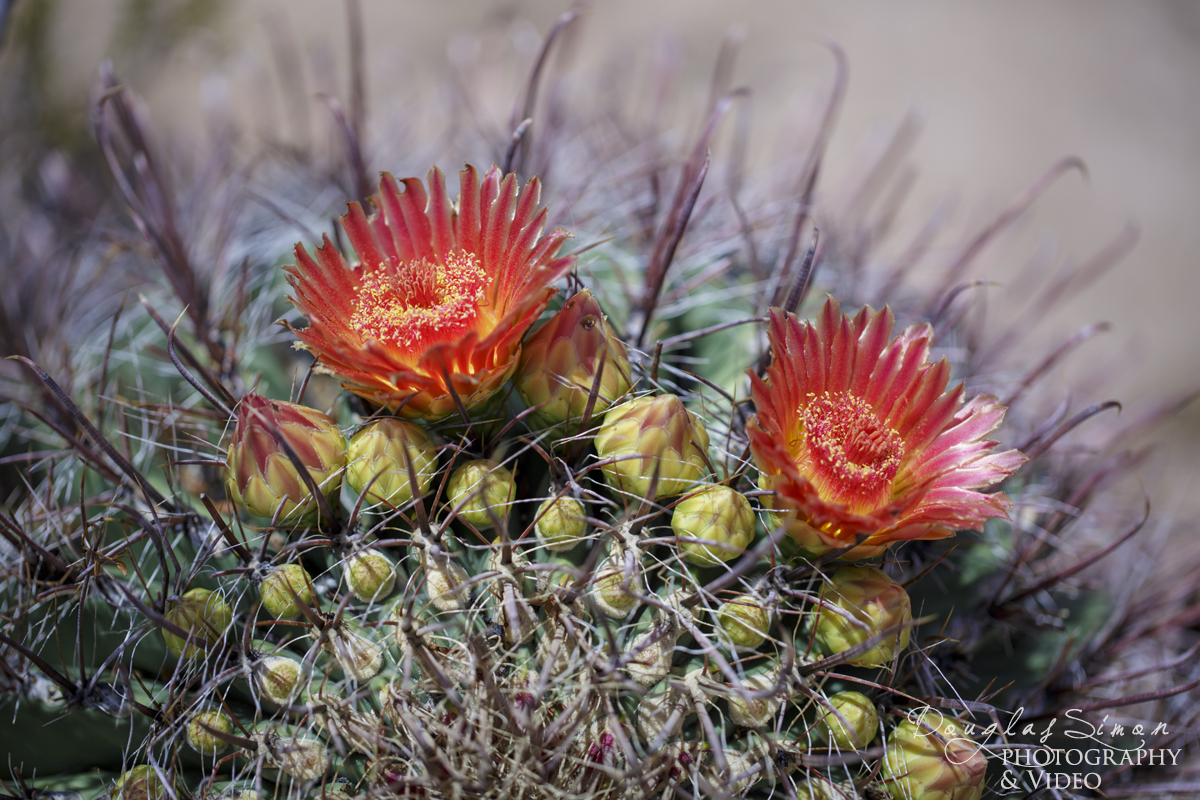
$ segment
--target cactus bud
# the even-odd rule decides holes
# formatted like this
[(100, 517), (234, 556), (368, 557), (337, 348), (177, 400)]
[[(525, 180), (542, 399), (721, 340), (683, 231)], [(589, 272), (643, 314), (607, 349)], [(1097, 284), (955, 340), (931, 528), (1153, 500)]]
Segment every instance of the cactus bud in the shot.
[(360, 495), (370, 487), (367, 500), (374, 503), (385, 502), (396, 507), (402, 507), (414, 499), (408, 466), (410, 460), (421, 495), (425, 495), (438, 468), (438, 452), (432, 440), (422, 427), (415, 423), (393, 418), (382, 418), (364, 427), (351, 437), (347, 451), (346, 483)]
[(828, 740), (839, 749), (848, 750), (859, 750), (865, 748), (875, 737), (878, 724), (878, 714), (874, 703), (862, 693), (851, 691), (837, 693), (828, 699), (833, 710), (827, 711), (822, 720)]
[[(714, 566), (740, 556), (754, 536), (755, 516), (747, 500), (743, 495), (724, 485), (710, 485), (682, 499), (675, 507), (671, 523), (674, 532), (684, 540), (681, 546), (685, 559), (691, 563), (703, 566)], [(687, 542), (687, 539), (708, 540)]]
[(163, 800), (171, 795), (155, 770), (147, 765), (139, 765), (121, 775), (115, 784), (112, 796), (115, 800)]
[(220, 640), (232, 623), (232, 611), (219, 593), (197, 587), (189, 591), (177, 600), (168, 602), (164, 617), (170, 622), (191, 634), (191, 642), (164, 629), (163, 636), (167, 649), (175, 655), (191, 659), (205, 652), (196, 642), (214, 644)]
[(528, 407), (540, 406), (528, 416), (533, 423), (546, 427), (581, 419), (603, 358), (604, 364), (594, 408), (597, 417), (614, 402), (628, 393), (630, 368), (625, 347), (608, 325), (598, 303), (589, 290), (583, 289), (565, 303), (561, 309), (532, 335), (524, 345), (515, 383), (516, 389)]
[(610, 409), (595, 439), (596, 452), (603, 463), (602, 469), (609, 484), (634, 496), (645, 496), (656, 471), (659, 475), (655, 498), (678, 495), (694, 487), (708, 470), (705, 455), (709, 442), (706, 429), (702, 421), (687, 410), (676, 395), (665, 394), (632, 400)]
[(254, 668), (255, 682), (259, 692), (277, 705), (287, 705), (296, 694), (302, 674), (301, 663), (284, 656), (269, 656), (262, 659)]
[[(905, 589), (877, 568), (865, 566), (848, 566), (837, 569), (831, 577), (832, 584), (824, 591), (824, 602), (833, 608), (822, 607), (818, 613), (816, 625), (816, 639), (828, 654), (838, 654), (887, 630), (912, 622), (911, 602)], [(905, 627), (885, 638), (872, 648), (847, 663), (858, 666), (877, 667), (890, 665), (897, 651), (908, 647), (910, 628)]]
[(778, 690), (774, 694), (764, 697), (753, 696), (748, 698), (742, 693), (759, 694), (777, 687), (779, 675), (776, 669), (747, 678), (741, 685), (742, 692), (736, 691), (728, 697), (730, 718), (738, 726), (750, 728), (762, 728), (775, 724), (776, 718), (783, 703), (784, 690)]
[(224, 713), (217, 711), (204, 711), (194, 715), (189, 723), (186, 736), (188, 744), (195, 750), (204, 755), (215, 755), (226, 749), (228, 744), (208, 729), (212, 729), (228, 735), (233, 734), (233, 724), (231, 719)]
[(255, 393), (249, 393), (239, 403), (237, 421), (226, 462), (225, 483), (230, 499), (254, 516), (273, 518), (278, 510), (280, 524), (306, 524), (315, 521), (319, 515), (318, 507), (305, 483), (287, 454), (273, 436), (276, 431), (296, 453), (315, 483), (328, 498), (333, 499), (339, 490), (346, 449), (345, 439), (331, 418), (322, 413), (297, 404), (272, 400)]
[[(643, 592), (643, 569), (638, 558), (637, 549), (627, 548), (614, 544), (612, 551), (597, 571), (590, 595), (604, 614), (611, 618), (625, 618), (638, 604), (637, 596)], [(631, 569), (626, 559), (626, 552), (631, 552), (633, 556)]]
[[(259, 588), (263, 606), (275, 619), (292, 619), (300, 616), (302, 612), (296, 601), (297, 597), (310, 607), (313, 602), (311, 579), (306, 570), (300, 564), (284, 564), (274, 569), (263, 578)], [(290, 585), (291, 592), (287, 591)]]
[(330, 759), (323, 745), (318, 741), (302, 737), (284, 738), (273, 732), (254, 735), (259, 744), (259, 754), (267, 764), (278, 768), (297, 781), (308, 782), (317, 780), (327, 772), (330, 766)]
[[(455, 611), (464, 608), (470, 598), (468, 592), (462, 588), (470, 579), (465, 570), (453, 560), (439, 546), (427, 541), (419, 533), (413, 533), (413, 539), (424, 545), (421, 552), (421, 559), (424, 572), (426, 593), (431, 603), (440, 611)], [(397, 635), (401, 634), (398, 628)]]
[(391, 560), (377, 550), (370, 548), (351, 554), (345, 561), (345, 575), (348, 586), (357, 599), (368, 602), (385, 598), (393, 591), (396, 582), (395, 567)]
[(771, 624), (771, 612), (755, 595), (743, 594), (719, 606), (716, 612), (716, 618), (721, 633), (735, 648), (755, 649), (763, 643)]
[(965, 736), (964, 728), (956, 721), (931, 710), (921, 714), (919, 720), (904, 719), (893, 731), (888, 740), (883, 764), (884, 784), (893, 800), (977, 800), (981, 797), (988, 760), (977, 744)]
[(324, 649), (333, 655), (348, 678), (360, 683), (364, 683), (372, 678), (381, 670), (383, 663), (382, 648), (367, 638), (349, 629), (344, 625), (331, 631), (322, 644)]
[(572, 497), (550, 497), (539, 506), (535, 524), (535, 532), (541, 544), (554, 552), (564, 552), (571, 549), (585, 537), (587, 527), (584, 520), (586, 513), (583, 505)]
[(485, 459), (467, 462), (458, 467), (451, 476), (448, 487), (449, 504), (456, 509), (462, 504), (458, 514), (459, 518), (478, 528), (492, 527), (494, 519), (504, 523), (509, 506), (515, 498), (515, 485), (512, 473), (494, 461)]

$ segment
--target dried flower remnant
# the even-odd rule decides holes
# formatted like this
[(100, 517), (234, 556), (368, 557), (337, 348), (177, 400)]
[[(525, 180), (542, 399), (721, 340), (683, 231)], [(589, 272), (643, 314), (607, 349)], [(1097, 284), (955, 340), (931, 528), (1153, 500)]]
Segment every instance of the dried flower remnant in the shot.
[(352, 203), (341, 223), (360, 261), (352, 268), (327, 237), (313, 260), (301, 244), (295, 249), (297, 263), (288, 269), (296, 307), (309, 318), (309, 327), (295, 332), (302, 346), (320, 360), (319, 369), (340, 378), (347, 389), (404, 417), (439, 420), (456, 411), (456, 398), (469, 410), (491, 397), (517, 369), (523, 336), (556, 292), (552, 285), (569, 270), (575, 258), (556, 254), (569, 235), (563, 228), (542, 237), (547, 211), (536, 210), (541, 186), (535, 177), (519, 192), (515, 175), (504, 176), (494, 167), (481, 178), (470, 165), (460, 173), (460, 201), (451, 204), (441, 170), (431, 169), (427, 188), (415, 177), (398, 182), (386, 173), (372, 201), (378, 210), (370, 218), (359, 203)]
[(769, 332), (773, 359), (764, 381), (751, 373), (753, 398), (758, 412), (746, 426), (763, 489), (775, 491), (774, 506), (794, 541), (816, 554), (845, 549), (844, 557), (861, 558), (877, 554), (896, 541), (943, 538), (963, 529), (980, 530), (988, 518), (1006, 518), (1011, 502), (1005, 494), (980, 492), (1012, 474), (1026, 459), (1018, 451), (993, 452), (996, 442), (984, 438), (999, 426), (1006, 410), (994, 396), (979, 396), (964, 404), (962, 383), (948, 392), (949, 362), (928, 363), (933, 328), (926, 324), (913, 325), (889, 341), (894, 321), (890, 311), (865, 308), (853, 318), (842, 314), (836, 300), (828, 298), (815, 325), (773, 309)]

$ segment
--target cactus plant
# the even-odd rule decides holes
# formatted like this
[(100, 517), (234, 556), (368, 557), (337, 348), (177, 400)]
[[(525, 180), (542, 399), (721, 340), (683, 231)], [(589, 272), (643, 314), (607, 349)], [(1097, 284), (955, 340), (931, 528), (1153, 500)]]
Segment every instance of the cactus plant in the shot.
[[(461, 170), (456, 201), (436, 166), (425, 179), (384, 177), (372, 194), (357, 132), (343, 128), (352, 193), (337, 236), (281, 233), (257, 240), (257, 217), (230, 231), (246, 248), (243, 272), (221, 269), (220, 237), (188, 239), (149, 131), (131, 95), (108, 74), (96, 112), (97, 138), (124, 204), (94, 210), (122, 231), (130, 254), (152, 252), (160, 265), (138, 313), (110, 311), (104, 347), (81, 347), (96, 334), (70, 326), (44, 335), (81, 349), (68, 369), (48, 370), (14, 337), (3, 341), (27, 372), (4, 374), (20, 401), (5, 409), (5, 452), (28, 449), (21, 480), (5, 486), (2, 708), (30, 738), (7, 738), (20, 797), (38, 796), (24, 775), (113, 797), (647, 797), (974, 798), (1003, 779), (974, 745), (1008, 743), (1001, 732), (967, 733), (1017, 705), (1086, 713), (1187, 692), (1180, 641), (1156, 670), (1122, 667), (1134, 643), (1151, 637), (1133, 610), (1161, 596), (1131, 591), (1120, 608), (1068, 581), (1103, 555), (1054, 549), (1088, 501), (1124, 464), (1051, 448), (1100, 408), (1043, 426), (1035, 377), (996, 387), (1012, 338), (988, 338), (954, 307), (954, 288), (900, 290), (903, 271), (874, 295), (832, 270), (820, 280), (839, 300), (808, 297), (819, 248), (798, 246), (813, 196), (794, 219), (763, 182), (725, 213), (708, 176), (712, 130), (739, 95), (717, 101), (706, 129), (673, 174), (654, 156), (630, 174), (654, 173), (652, 202), (629, 186), (545, 185), (530, 173), (584, 175), (591, 139), (581, 134), (559, 146), (518, 123), (502, 168)], [(822, 259), (868, 264), (863, 219), (834, 225)], [(297, 190), (331, 171), (293, 162), (255, 190), (264, 196)], [(47, 748), (47, 737), (79, 735), (95, 746)], [(589, 259), (567, 241), (604, 239)], [(1131, 681), (1149, 674), (1166, 683), (1136, 693)], [(1184, 703), (1162, 709), (1186, 732)], [(675, 196), (660, 208), (658, 188), (669, 176)], [(724, 302), (691, 299), (702, 286), (721, 293)], [(1015, 683), (998, 699), (985, 677)], [(939, 362), (929, 358), (940, 341), (956, 343)], [(1015, 646), (1001, 671), (994, 652)]]

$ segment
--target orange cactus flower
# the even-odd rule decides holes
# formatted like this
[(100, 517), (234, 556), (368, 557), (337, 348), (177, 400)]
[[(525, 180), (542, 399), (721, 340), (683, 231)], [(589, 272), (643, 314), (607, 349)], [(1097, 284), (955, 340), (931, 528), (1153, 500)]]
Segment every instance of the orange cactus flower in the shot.
[(536, 321), (556, 291), (551, 285), (570, 269), (575, 257), (556, 255), (569, 233), (560, 228), (542, 237), (547, 211), (537, 209), (541, 187), (535, 177), (520, 192), (515, 174), (502, 177), (495, 166), (481, 178), (470, 165), (460, 173), (460, 200), (452, 205), (440, 170), (430, 170), (427, 190), (418, 178), (403, 179), (403, 188), (386, 172), (372, 201), (377, 210), (369, 218), (359, 203), (351, 203), (341, 223), (360, 262), (352, 268), (326, 237), (314, 260), (298, 243), (295, 265), (287, 268), (295, 296), (290, 300), (309, 319), (309, 328), (294, 331), (301, 346), (320, 359), (319, 369), (340, 378), (345, 388), (404, 417), (437, 421), (456, 411), (455, 393), (467, 409), (493, 396), (517, 367), (523, 334)]
[(1026, 460), (1019, 451), (993, 452), (996, 442), (984, 438), (1000, 425), (1006, 410), (994, 396), (978, 396), (965, 404), (963, 384), (948, 391), (949, 362), (928, 363), (932, 329), (928, 324), (913, 325), (889, 341), (894, 322), (891, 311), (865, 308), (853, 318), (842, 314), (838, 303), (830, 297), (814, 325), (772, 309), (769, 336), (774, 358), (764, 381), (751, 373), (753, 399), (758, 412), (746, 426), (762, 487), (777, 493), (768, 503), (779, 510), (795, 542), (818, 554), (844, 548), (843, 557), (862, 558), (880, 553), (895, 541), (944, 538), (961, 529), (981, 530), (987, 518), (1006, 518), (1011, 502), (1005, 494), (978, 492), (1010, 475)]

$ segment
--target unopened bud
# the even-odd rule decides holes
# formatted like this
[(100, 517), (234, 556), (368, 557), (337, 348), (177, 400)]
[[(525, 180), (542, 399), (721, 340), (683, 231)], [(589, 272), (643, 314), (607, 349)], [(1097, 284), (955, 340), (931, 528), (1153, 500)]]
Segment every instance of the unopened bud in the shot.
[(470, 580), (467, 572), (444, 552), (430, 553), (432, 545), (427, 545), (423, 551), (422, 561), (424, 568), (426, 593), (431, 603), (440, 611), (454, 611), (463, 609), (471, 597), (464, 585)]
[(306, 783), (321, 778), (330, 768), (330, 759), (323, 745), (319, 741), (302, 737), (287, 738), (271, 732), (264, 734), (255, 734), (255, 738), (259, 743), (259, 755), (270, 765), (278, 768), (295, 780)]
[[(778, 688), (778, 672), (774, 670), (749, 677), (741, 685), (741, 691), (729, 694), (728, 701), (730, 717), (736, 725), (749, 728), (762, 728), (775, 724), (776, 718), (783, 703), (783, 696), (785, 689)], [(746, 696), (749, 695), (760, 695), (768, 691), (773, 692), (767, 696)]]
[(313, 603), (312, 586), (311, 578), (301, 564), (284, 564), (274, 569), (263, 578), (259, 587), (263, 606), (275, 619), (291, 619), (299, 617), (302, 612), (296, 598), (311, 607)]
[(190, 634), (191, 643), (186, 639), (164, 629), (163, 636), (167, 649), (175, 655), (187, 658), (203, 656), (205, 651), (201, 643), (216, 644), (232, 624), (232, 611), (219, 593), (201, 588), (189, 590), (178, 600), (168, 602), (164, 615), (167, 620)]
[[(636, 607), (639, 601), (637, 596), (643, 592), (643, 569), (637, 557), (637, 552), (614, 546), (613, 551), (599, 568), (590, 595), (604, 614), (611, 618), (624, 618)], [(626, 552), (632, 552), (631, 564), (626, 558)]]
[(231, 499), (251, 514), (273, 519), (278, 511), (280, 524), (308, 524), (315, 521), (320, 513), (307, 485), (284, 449), (275, 438), (276, 433), (289, 445), (323, 494), (332, 502), (339, 490), (345, 461), (346, 441), (333, 420), (325, 414), (297, 404), (272, 400), (252, 392), (244, 396), (238, 407), (237, 422), (226, 459), (225, 484)]
[(512, 473), (494, 461), (485, 459), (467, 462), (458, 467), (451, 476), (448, 487), (449, 502), (452, 507), (459, 508), (458, 517), (478, 528), (490, 527), (497, 522), (502, 524), (515, 497), (515, 485)]
[(548, 498), (539, 506), (535, 524), (535, 532), (540, 542), (552, 552), (564, 552), (571, 549), (585, 537), (587, 528), (585, 520), (586, 513), (583, 505), (574, 498), (564, 496)]
[(212, 732), (214, 730), (227, 735), (233, 735), (233, 724), (231, 719), (224, 713), (217, 711), (204, 711), (194, 715), (189, 723), (186, 736), (188, 744), (195, 750), (204, 755), (216, 755), (228, 747), (228, 743)]
[(987, 760), (979, 745), (966, 736), (964, 728), (957, 721), (933, 711), (926, 711), (917, 720), (905, 719), (889, 735), (883, 763), (884, 785), (894, 800), (977, 800), (981, 797), (987, 766)]
[[(703, 566), (714, 566), (740, 556), (754, 536), (755, 516), (750, 504), (743, 495), (724, 485), (710, 485), (686, 497), (678, 502), (673, 513), (671, 524), (676, 535), (682, 539), (681, 546), (685, 559), (691, 563)], [(701, 540), (690, 542), (686, 539)]]
[(139, 765), (124, 773), (117, 780), (112, 795), (115, 800), (162, 800), (170, 796), (167, 787), (153, 768), (148, 765)]
[(415, 423), (394, 418), (383, 418), (369, 424), (352, 436), (347, 449), (346, 483), (358, 494), (368, 493), (367, 499), (373, 503), (385, 502), (395, 507), (403, 507), (413, 499), (413, 495), (408, 463), (411, 462), (421, 496), (425, 495), (438, 468), (438, 451), (432, 440), (422, 427)]
[(764, 642), (771, 625), (771, 612), (755, 595), (743, 594), (719, 606), (716, 612), (716, 617), (720, 630), (731, 644), (736, 648), (755, 649)]
[(255, 683), (260, 693), (277, 705), (288, 705), (296, 695), (302, 675), (301, 663), (284, 656), (269, 656), (262, 659), (255, 667)]
[(382, 648), (369, 639), (349, 629), (345, 625), (330, 632), (323, 643), (324, 649), (333, 655), (347, 677), (359, 683), (365, 683), (378, 674), (383, 665)]
[(841, 750), (862, 750), (875, 738), (879, 722), (877, 710), (874, 703), (862, 693), (851, 691), (837, 693), (828, 699), (834, 710), (826, 712), (822, 719), (826, 734), (831, 743)]
[(367, 602), (383, 599), (390, 595), (394, 588), (396, 580), (394, 564), (390, 559), (377, 550), (369, 548), (349, 555), (345, 563), (345, 574), (348, 586), (357, 599)]
[(526, 406), (538, 408), (529, 415), (530, 422), (545, 427), (581, 419), (603, 360), (604, 365), (593, 410), (595, 420), (614, 402), (628, 393), (630, 372), (626, 349), (607, 323), (598, 303), (589, 290), (584, 289), (568, 300), (560, 310), (524, 343), (519, 369), (514, 383)]
[(685, 408), (681, 400), (673, 394), (637, 398), (610, 409), (594, 442), (607, 482), (621, 491), (644, 498), (657, 471), (658, 481), (654, 497), (661, 498), (680, 494), (694, 487), (708, 471), (705, 455), (709, 441), (704, 423)]
[(831, 577), (831, 583), (823, 593), (824, 606), (819, 610), (816, 625), (816, 638), (826, 653), (838, 654), (887, 631), (893, 630), (874, 646), (847, 662), (855, 666), (876, 667), (891, 665), (897, 651), (907, 647), (909, 640), (909, 624), (912, 620), (910, 599), (905, 589), (877, 568), (865, 566), (844, 566), (835, 571)]

